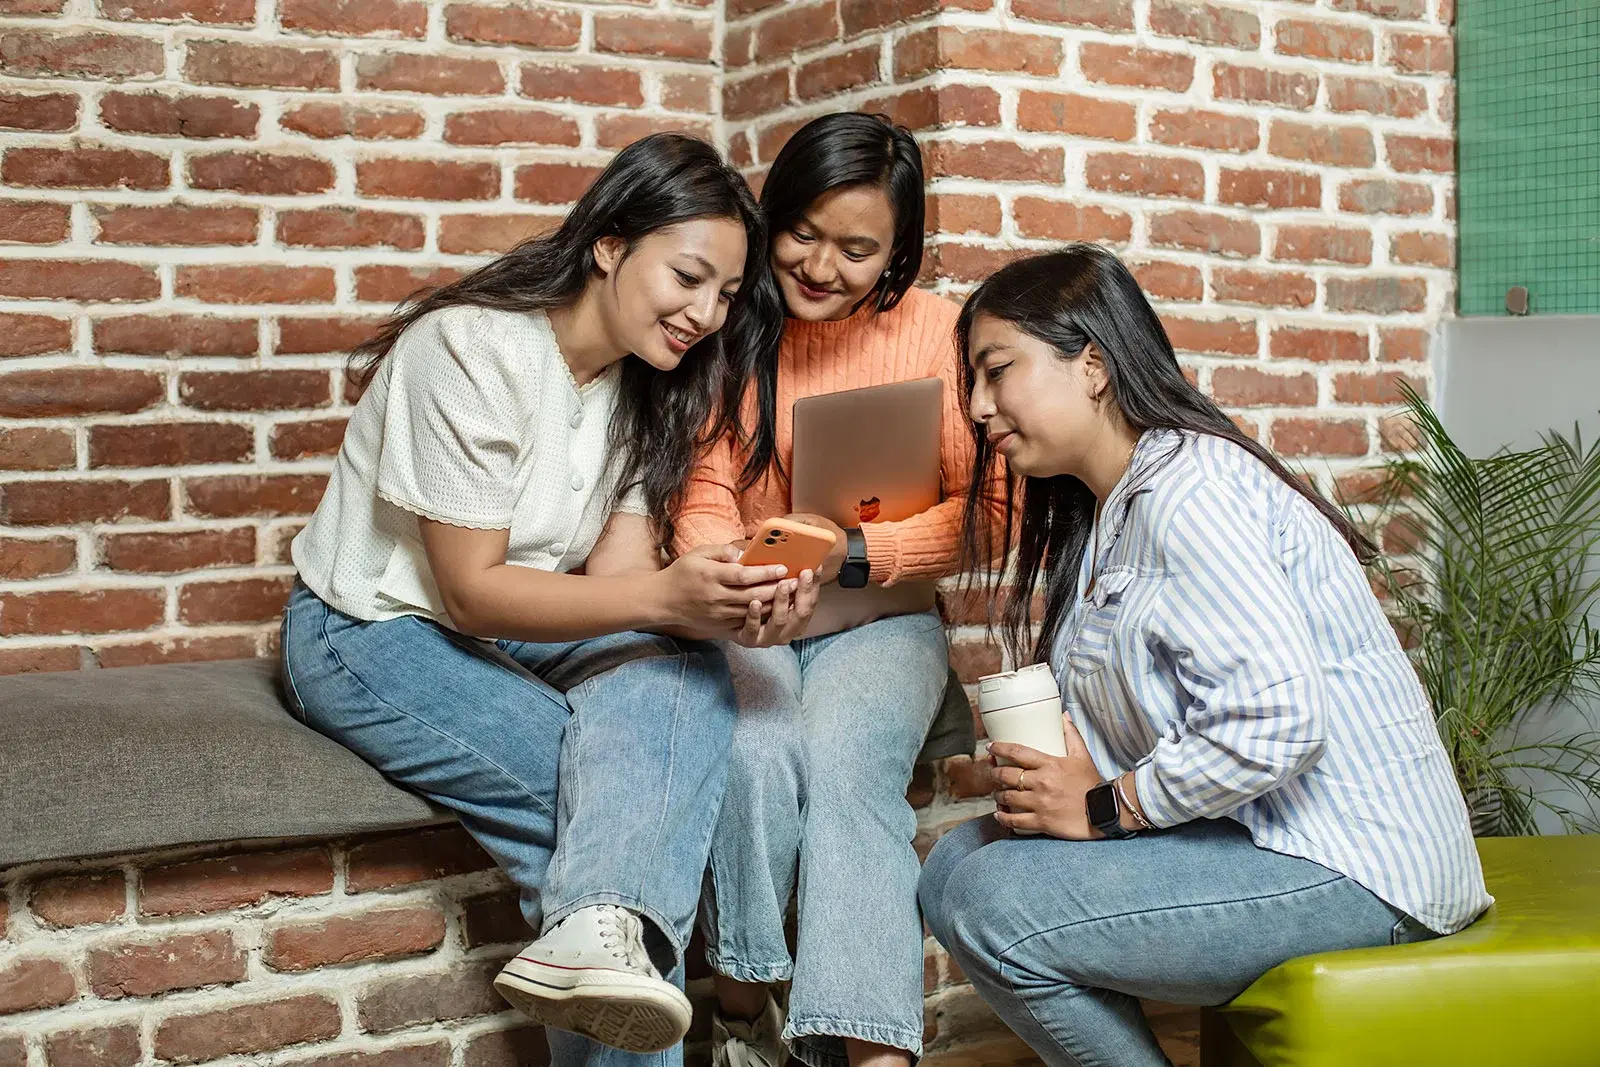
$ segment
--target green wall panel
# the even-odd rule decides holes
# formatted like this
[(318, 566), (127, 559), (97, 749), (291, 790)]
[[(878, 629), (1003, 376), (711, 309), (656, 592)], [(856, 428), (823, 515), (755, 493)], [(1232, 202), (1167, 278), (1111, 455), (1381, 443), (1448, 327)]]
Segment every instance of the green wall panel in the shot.
[(1504, 314), (1508, 287), (1527, 286), (1531, 313), (1600, 313), (1600, 0), (1458, 0), (1457, 29), (1460, 309), (1462, 314)]

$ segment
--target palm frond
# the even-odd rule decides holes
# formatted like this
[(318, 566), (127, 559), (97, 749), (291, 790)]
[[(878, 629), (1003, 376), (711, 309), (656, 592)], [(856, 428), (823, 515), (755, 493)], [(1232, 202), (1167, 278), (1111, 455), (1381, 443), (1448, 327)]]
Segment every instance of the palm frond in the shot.
[(1486, 458), (1471, 458), (1455, 443), (1432, 408), (1404, 384), (1406, 412), (1416, 429), (1414, 452), (1387, 460), (1369, 512), (1345, 505), (1353, 520), (1374, 516), (1410, 549), (1404, 562), (1381, 556), (1372, 567), (1387, 593), (1389, 612), (1416, 639), (1412, 654), (1467, 797), (1494, 796), (1506, 832), (1533, 833), (1539, 812), (1549, 812), (1567, 826), (1592, 823), (1594, 818), (1546, 799), (1519, 779), (1531, 773), (1557, 783), (1590, 802), (1600, 802), (1600, 735), (1531, 744), (1502, 744), (1531, 710), (1560, 704), (1580, 695), (1600, 695), (1600, 634), (1587, 618), (1600, 601), (1600, 570), (1587, 564), (1600, 548), (1600, 446), (1551, 431), (1534, 447), (1501, 450)]

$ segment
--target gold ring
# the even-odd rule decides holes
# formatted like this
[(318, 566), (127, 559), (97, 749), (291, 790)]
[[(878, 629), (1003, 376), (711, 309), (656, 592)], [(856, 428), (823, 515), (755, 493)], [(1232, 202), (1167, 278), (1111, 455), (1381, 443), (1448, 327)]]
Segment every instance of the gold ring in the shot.
[(1023, 790), (1026, 788), (1024, 783), (1025, 777), (1025, 770), (1019, 772), (1019, 777), (1017, 785), (1017, 790)]

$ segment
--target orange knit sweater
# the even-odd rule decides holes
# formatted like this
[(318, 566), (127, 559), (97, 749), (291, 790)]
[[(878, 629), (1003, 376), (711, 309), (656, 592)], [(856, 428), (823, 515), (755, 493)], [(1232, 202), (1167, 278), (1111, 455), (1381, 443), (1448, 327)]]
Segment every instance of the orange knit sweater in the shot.
[[(941, 503), (901, 521), (865, 523), (862, 528), (874, 583), (887, 586), (907, 579), (930, 579), (953, 574), (959, 569), (961, 520), (974, 452), (959, 379), (953, 328), (960, 308), (947, 300), (913, 287), (896, 307), (882, 314), (865, 308), (848, 319), (821, 323), (787, 319), (778, 357), (776, 446), (785, 470), (792, 469), (793, 403), (803, 397), (936, 376), (945, 382), (941, 437)], [(678, 520), (676, 548), (679, 552), (704, 544), (725, 543), (750, 537), (760, 522), (791, 512), (788, 484), (773, 471), (743, 494), (736, 490), (745, 455), (729, 437), (715, 443), (693, 475)], [(997, 517), (1003, 513), (1003, 483), (997, 479), (988, 497)], [(748, 394), (744, 403), (747, 426), (754, 417), (754, 396)]]

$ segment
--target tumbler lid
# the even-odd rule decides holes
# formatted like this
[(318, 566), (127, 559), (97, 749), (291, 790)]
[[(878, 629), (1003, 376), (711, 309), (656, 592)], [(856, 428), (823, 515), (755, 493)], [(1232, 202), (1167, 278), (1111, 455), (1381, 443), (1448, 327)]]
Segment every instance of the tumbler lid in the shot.
[(993, 674), (979, 678), (979, 714), (1058, 697), (1060, 693), (1057, 681), (1049, 663), (1037, 663), (1012, 671)]

